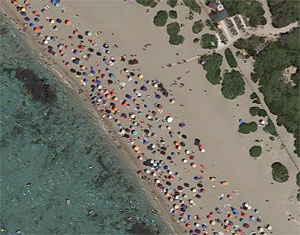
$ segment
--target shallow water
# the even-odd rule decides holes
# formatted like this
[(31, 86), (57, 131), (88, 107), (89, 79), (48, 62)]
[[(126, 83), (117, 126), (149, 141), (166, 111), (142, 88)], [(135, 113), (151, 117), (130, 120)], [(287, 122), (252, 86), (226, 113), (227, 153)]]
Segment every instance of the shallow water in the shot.
[[(1, 136), (0, 148), (1, 164), (0, 184), (1, 190), (1, 218), (0, 225), (3, 232), (9, 234), (14, 234), (18, 231), (22, 234), (143, 234), (168, 233), (160, 218), (152, 213), (152, 207), (143, 193), (138, 190), (139, 186), (136, 177), (129, 168), (125, 167), (120, 153), (112, 144), (106, 135), (92, 122), (85, 109), (81, 106), (79, 101), (48, 71), (32, 57), (30, 52), (15, 30), (0, 16), (0, 108), (1, 116), (0, 120)], [(132, 219), (128, 220), (131, 215)]]

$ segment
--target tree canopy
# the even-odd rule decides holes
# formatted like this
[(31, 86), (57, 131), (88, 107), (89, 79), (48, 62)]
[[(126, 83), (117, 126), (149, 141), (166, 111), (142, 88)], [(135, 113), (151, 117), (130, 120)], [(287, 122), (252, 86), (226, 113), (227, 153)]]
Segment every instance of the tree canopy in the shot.
[(203, 66), (204, 70), (207, 72), (206, 75), (207, 80), (213, 85), (220, 84), (222, 78), (220, 75), (221, 72), (220, 67), (222, 64), (223, 59), (222, 55), (221, 55), (217, 53), (214, 53), (210, 55), (205, 55), (200, 58), (206, 63)]
[(276, 162), (271, 165), (272, 169), (272, 175), (274, 180), (281, 183), (286, 182), (289, 178), (289, 174), (287, 169), (283, 164), (279, 162)]
[(235, 68), (237, 67), (237, 63), (235, 58), (231, 50), (229, 49), (231, 48), (226, 48), (225, 51), (225, 56), (228, 64), (231, 68)]
[(165, 11), (161, 10), (159, 11), (158, 11), (154, 18), (154, 21), (153, 21), (156, 26), (161, 27), (165, 26), (166, 22), (167, 24), (168, 17), (168, 13)]
[(239, 71), (233, 70), (231, 72), (227, 71), (224, 74), (221, 91), (223, 95), (226, 99), (230, 99), (230, 100), (234, 99), (239, 96), (244, 94), (245, 90), (245, 83), (243, 78)]
[[(278, 125), (282, 125), (286, 128), (288, 132), (293, 133), (295, 138), (295, 146), (296, 148), (295, 153), (300, 157), (300, 130), (299, 126), (300, 120), (300, 103), (299, 92), (300, 70), (300, 56), (299, 37), (300, 29), (298, 28), (289, 33), (285, 34), (276, 42), (271, 42), (269, 46), (264, 49), (256, 58), (254, 65), (254, 74), (251, 76), (255, 76), (258, 81), (260, 87), (259, 90), (263, 93), (265, 101), (271, 112), (278, 116), (277, 121)], [(283, 70), (291, 66), (295, 66), (298, 70), (291, 77), (293, 84), (286, 82), (283, 78)]]
[(149, 7), (154, 8), (157, 4), (158, 3), (154, 0), (136, 0), (137, 3), (142, 5), (146, 7)]
[(264, 25), (268, 22), (266, 22), (266, 18), (264, 16), (265, 11), (264, 10), (261, 3), (257, 0), (249, 0), (245, 1), (237, 0), (222, 0), (222, 3), (227, 10), (230, 17), (236, 14), (242, 14), (246, 15), (249, 19), (249, 23), (252, 27), (256, 27), (259, 25)]
[(199, 20), (194, 22), (192, 28), (193, 33), (197, 34), (201, 32), (204, 26), (204, 24), (203, 24), (201, 19)]
[(213, 49), (217, 48), (217, 37), (215, 35), (211, 34), (203, 34), (201, 38), (201, 47), (205, 49)]
[(273, 26), (278, 28), (283, 27), (289, 25), (289, 24), (300, 20), (300, 13), (299, 15), (300, 10), (300, 6), (299, 1), (294, 0), (267, 0), (270, 11), (272, 15), (272, 22)]

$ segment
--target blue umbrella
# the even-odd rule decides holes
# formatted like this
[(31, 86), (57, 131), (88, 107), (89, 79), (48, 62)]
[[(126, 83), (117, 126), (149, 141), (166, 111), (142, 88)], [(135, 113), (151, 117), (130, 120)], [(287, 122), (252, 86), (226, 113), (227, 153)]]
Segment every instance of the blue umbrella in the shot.
[(25, 17), (24, 20), (28, 22), (29, 20), (30, 22), (30, 18), (29, 17)]
[(34, 18), (35, 23), (36, 22), (40, 22), (40, 19), (36, 17), (37, 18)]
[(109, 75), (110, 78), (115, 78), (115, 74), (111, 73)]

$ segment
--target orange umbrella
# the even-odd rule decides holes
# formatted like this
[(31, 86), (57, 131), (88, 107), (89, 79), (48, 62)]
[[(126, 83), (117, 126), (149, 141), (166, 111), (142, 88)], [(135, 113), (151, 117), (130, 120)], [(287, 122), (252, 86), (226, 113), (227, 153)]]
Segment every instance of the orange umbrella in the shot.
[(69, 26), (71, 25), (71, 21), (69, 20), (65, 20), (65, 24)]

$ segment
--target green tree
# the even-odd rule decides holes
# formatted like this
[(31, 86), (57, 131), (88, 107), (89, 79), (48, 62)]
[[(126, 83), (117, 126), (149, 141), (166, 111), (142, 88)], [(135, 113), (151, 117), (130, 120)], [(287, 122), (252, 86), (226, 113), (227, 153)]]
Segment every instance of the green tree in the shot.
[(167, 26), (167, 32), (170, 36), (173, 35), (177, 35), (180, 31), (180, 27), (179, 23), (175, 22), (171, 23), (170, 22)]
[(224, 77), (223, 79), (221, 91), (224, 97), (231, 100), (234, 99), (239, 96), (244, 94), (245, 90), (245, 83), (243, 78), (239, 71), (233, 70), (230, 72), (228, 72), (228, 71), (224, 73)]
[(261, 155), (262, 149), (260, 146), (255, 146), (251, 147), (249, 151), (250, 155), (251, 156), (255, 158), (259, 157)]
[(252, 107), (249, 109), (249, 113), (253, 116), (256, 116), (258, 113), (259, 107)]
[(229, 66), (232, 68), (236, 68), (237, 67), (237, 63), (234, 56), (232, 52), (229, 48), (226, 48), (225, 51), (225, 56)]
[(298, 172), (296, 176), (296, 182), (299, 188), (300, 186), (300, 172)]
[(257, 129), (257, 124), (255, 122), (245, 123), (246, 122), (242, 123), (239, 126), (239, 132), (243, 134), (248, 134), (252, 132), (255, 132)]
[(196, 34), (200, 33), (202, 30), (204, 26), (201, 19), (199, 20), (194, 22), (192, 28), (192, 32)]
[(268, 118), (268, 123), (263, 129), (265, 132), (271, 134), (273, 136), (277, 137), (278, 135), (278, 133), (277, 132), (274, 124), (270, 118)]
[(222, 79), (220, 75), (221, 72), (220, 67), (222, 64), (223, 59), (222, 55), (221, 55), (217, 53), (214, 53), (210, 55), (205, 55), (201, 57), (201, 58), (204, 63), (203, 67), (206, 72), (206, 77), (209, 82), (214, 85), (219, 84), (221, 84), (220, 83)]
[(159, 27), (161, 27), (165, 26), (166, 22), (167, 24), (168, 17), (168, 13), (165, 11), (161, 10), (160, 12), (159, 10), (154, 18), (154, 24)]
[(265, 42), (264, 38), (253, 35), (252, 35), (247, 39), (243, 39), (241, 38), (237, 40), (234, 44), (235, 47), (239, 49), (245, 49), (249, 55), (254, 56), (256, 55), (256, 48), (258, 47)]
[[(257, 78), (260, 92), (262, 92), (266, 103), (272, 113), (277, 116), (277, 123), (279, 126), (283, 125), (287, 131), (294, 134), (295, 140), (294, 144), (296, 148), (295, 153), (300, 157), (300, 129), (299, 125), (300, 121), (300, 101), (299, 92), (300, 70), (300, 60), (299, 53), (300, 55), (299, 39), (300, 29), (298, 28), (284, 35), (277, 41), (273, 42), (258, 55), (256, 57), (254, 64), (254, 74)], [(291, 76), (291, 78), (294, 84), (288, 83), (283, 79), (283, 71), (291, 66), (295, 66), (297, 69), (296, 73)]]
[(197, 2), (195, 1), (197, 0), (183, 0), (184, 4), (188, 7), (189, 7), (189, 9), (200, 14), (201, 14), (201, 8)]
[(170, 34), (169, 43), (172, 45), (179, 45), (183, 43), (184, 41), (184, 37), (182, 35), (178, 35), (175, 34), (171, 35)]
[(300, 16), (299, 14), (300, 10), (300, 6), (299, 1), (283, 0), (267, 0), (270, 11), (272, 15), (272, 22), (273, 26), (278, 28), (283, 27), (289, 25), (289, 24), (300, 20)]
[(257, 27), (258, 25), (262, 25), (266, 24), (266, 20), (264, 16), (264, 10), (261, 3), (257, 0), (249, 0), (245, 1), (235, 0), (222, 0), (222, 4), (224, 5), (228, 12), (229, 16), (232, 16), (238, 14), (246, 15), (249, 19), (249, 24), (253, 27)]
[(173, 10), (170, 10), (169, 13), (169, 17), (173, 19), (177, 19), (177, 12)]
[(274, 180), (281, 183), (285, 182), (289, 179), (289, 175), (288, 170), (283, 164), (279, 162), (276, 162), (271, 165), (272, 169), (272, 175)]
[(168, 0), (167, 3), (170, 7), (174, 8), (177, 4), (177, 0)]
[(201, 47), (205, 49), (212, 49), (217, 48), (217, 37), (215, 35), (209, 34), (203, 34), (201, 38)]
[(154, 0), (136, 0), (137, 3), (142, 5), (146, 7), (149, 7), (154, 8), (157, 4), (158, 3)]
[(205, 25), (210, 29), (208, 30), (216, 31), (216, 29), (213, 23), (208, 19), (205, 21)]

